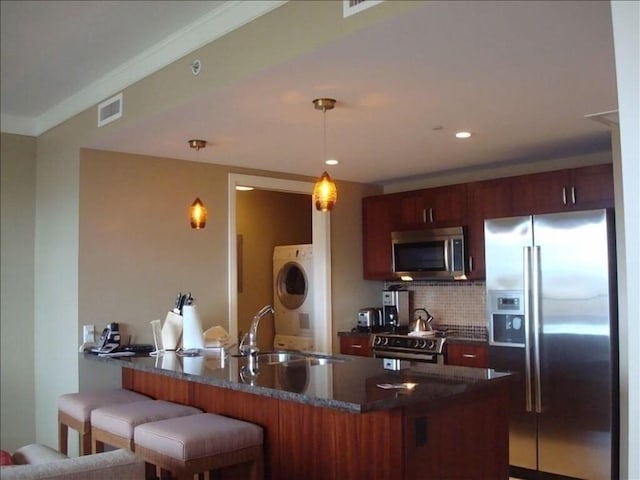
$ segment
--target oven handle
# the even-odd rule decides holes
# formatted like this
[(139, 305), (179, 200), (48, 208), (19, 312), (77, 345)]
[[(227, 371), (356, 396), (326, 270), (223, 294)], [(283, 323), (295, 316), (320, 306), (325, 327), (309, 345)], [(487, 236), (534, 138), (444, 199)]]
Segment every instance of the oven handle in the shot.
[(404, 360), (413, 361), (417, 361), (427, 363), (443, 363), (443, 354), (422, 354), (403, 353), (387, 351), (379, 351), (373, 350), (373, 358), (384, 358)]

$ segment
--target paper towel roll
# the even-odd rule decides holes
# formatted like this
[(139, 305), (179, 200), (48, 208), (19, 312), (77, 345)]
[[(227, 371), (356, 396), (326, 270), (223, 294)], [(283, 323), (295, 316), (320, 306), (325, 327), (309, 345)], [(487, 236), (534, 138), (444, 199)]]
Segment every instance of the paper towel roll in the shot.
[(182, 341), (184, 350), (196, 349), (200, 349), (204, 348), (203, 332), (201, 323), (196, 305), (185, 305), (183, 308), (183, 332)]

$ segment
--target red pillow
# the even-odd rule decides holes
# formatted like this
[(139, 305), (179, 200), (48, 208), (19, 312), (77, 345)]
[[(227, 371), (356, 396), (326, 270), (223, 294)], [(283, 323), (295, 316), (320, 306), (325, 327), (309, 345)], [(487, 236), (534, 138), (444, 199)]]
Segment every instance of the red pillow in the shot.
[(9, 452), (2, 450), (0, 450), (0, 466), (5, 466), (14, 464), (11, 456)]

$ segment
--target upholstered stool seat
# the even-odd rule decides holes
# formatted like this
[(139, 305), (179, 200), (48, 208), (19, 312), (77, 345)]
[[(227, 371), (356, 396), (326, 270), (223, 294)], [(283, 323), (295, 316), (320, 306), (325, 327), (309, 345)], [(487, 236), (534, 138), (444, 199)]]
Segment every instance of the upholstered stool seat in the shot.
[(263, 430), (260, 426), (247, 422), (209, 413), (201, 414), (143, 424), (136, 427), (134, 432), (136, 454), (142, 457), (145, 461), (172, 473), (173, 477), (181, 479), (193, 478), (193, 475), (244, 463), (249, 464), (250, 473), (247, 479), (260, 480), (264, 477), (263, 440)]
[(57, 398), (58, 418), (58, 450), (67, 456), (68, 452), (68, 429), (72, 428), (80, 434), (80, 455), (87, 455), (91, 453), (91, 428), (90, 417), (92, 410), (110, 405), (130, 403), (143, 400), (150, 400), (147, 396), (128, 390), (119, 388), (64, 394)]
[(91, 427), (94, 453), (103, 451), (105, 443), (120, 448), (134, 450), (134, 429), (139, 425), (150, 422), (202, 413), (200, 409), (193, 407), (161, 400), (146, 400), (127, 404), (102, 407), (91, 412)]

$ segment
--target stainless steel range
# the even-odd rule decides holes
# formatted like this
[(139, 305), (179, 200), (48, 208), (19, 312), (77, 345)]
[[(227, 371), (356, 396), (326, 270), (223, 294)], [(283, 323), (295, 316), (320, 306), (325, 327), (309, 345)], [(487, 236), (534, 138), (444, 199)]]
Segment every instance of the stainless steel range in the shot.
[(444, 349), (446, 338), (437, 335), (423, 336), (401, 335), (384, 333), (374, 334), (372, 341), (373, 356), (377, 358), (383, 358), (404, 360), (431, 363), (444, 364)]

